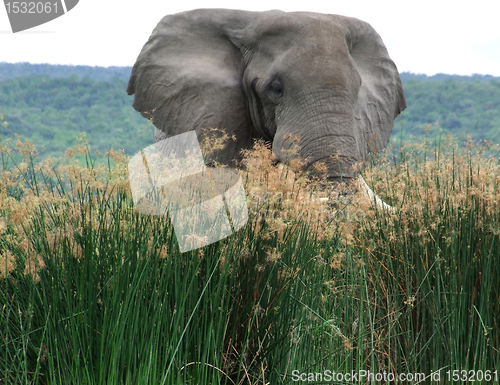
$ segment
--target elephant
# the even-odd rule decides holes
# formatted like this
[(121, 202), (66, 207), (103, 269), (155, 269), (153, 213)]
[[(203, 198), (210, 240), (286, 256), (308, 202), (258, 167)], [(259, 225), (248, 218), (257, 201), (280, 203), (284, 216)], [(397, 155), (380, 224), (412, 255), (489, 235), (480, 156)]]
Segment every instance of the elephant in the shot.
[(255, 137), (271, 143), (275, 161), (286, 163), (298, 158), (304, 171), (316, 172), (333, 181), (356, 179), (369, 154), (381, 151), (388, 143), (395, 119), (407, 105), (398, 71), (378, 33), (367, 23), (354, 18), (337, 15), (306, 12), (285, 12), (277, 10), (261, 12), (221, 9), (199, 9), (166, 16), (160, 21), (143, 47), (133, 67), (127, 89), (128, 95), (134, 95), (133, 107), (154, 124), (156, 142), (194, 129), (200, 139), (204, 128), (223, 128), (233, 140), (229, 140), (218, 161), (231, 166), (240, 159), (241, 150), (251, 147)]

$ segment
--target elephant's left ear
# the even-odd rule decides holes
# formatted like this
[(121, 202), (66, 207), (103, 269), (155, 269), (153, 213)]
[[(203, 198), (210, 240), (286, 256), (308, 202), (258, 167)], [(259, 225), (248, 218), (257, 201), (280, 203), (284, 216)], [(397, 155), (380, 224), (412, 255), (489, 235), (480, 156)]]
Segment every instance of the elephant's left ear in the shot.
[(237, 157), (238, 146), (246, 145), (251, 138), (247, 120), (246, 106), (241, 87), (241, 73), (240, 69), (241, 53), (226, 34), (227, 29), (242, 29), (256, 14), (251, 12), (211, 9), (202, 9), (166, 16), (161, 20), (142, 49), (132, 70), (127, 89), (129, 95), (134, 95), (133, 107), (145, 116), (151, 119), (158, 130), (156, 138), (164, 138), (195, 129), (199, 133), (205, 128), (214, 128), (225, 129), (231, 138), (233, 134), (237, 139), (234, 150)]
[(364, 145), (360, 142), (360, 150), (366, 159), (369, 152), (377, 152), (383, 149), (387, 144), (392, 132), (394, 119), (407, 107), (401, 80), (396, 66), (389, 56), (388, 52), (380, 36), (369, 24), (358, 19), (340, 16), (332, 16), (338, 21), (345, 25), (350, 32), (346, 37), (351, 55), (355, 62), (362, 80), (362, 84), (358, 96), (358, 109), (355, 117), (361, 141), (364, 137)]

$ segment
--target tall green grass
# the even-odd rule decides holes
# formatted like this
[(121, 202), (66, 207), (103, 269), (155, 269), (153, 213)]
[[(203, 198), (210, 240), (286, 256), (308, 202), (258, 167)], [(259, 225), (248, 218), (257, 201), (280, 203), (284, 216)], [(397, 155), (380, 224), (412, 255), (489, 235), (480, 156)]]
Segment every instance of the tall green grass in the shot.
[[(497, 148), (493, 148), (489, 143), (474, 143), (470, 141), (460, 147), (449, 137), (430, 144), (426, 141), (420, 147), (402, 148), (399, 160), (383, 172), (371, 170), (374, 186), (377, 179), (386, 187), (387, 199), (399, 208), (398, 214), (387, 218), (376, 215), (375, 221), (368, 221), (364, 227), (360, 245), (371, 254), (375, 274), (379, 277), (374, 292), (387, 294), (383, 311), (396, 332), (387, 335), (387, 360), (393, 367), (402, 365), (429, 373), (436, 370), (478, 370), (499, 369), (500, 327), (500, 206), (500, 167)], [(395, 334), (406, 330), (400, 337)]]
[[(243, 172), (251, 210), (248, 224), (230, 237), (195, 251), (181, 254), (168, 217), (145, 216), (135, 211), (127, 182), (126, 157), (110, 151), (104, 162), (97, 162), (84, 144), (67, 154), (80, 153), (88, 160), (84, 168), (70, 158), (38, 162), (29, 143), (18, 142), (13, 150), (3, 146), (0, 191), (0, 383), (11, 384), (295, 384), (297, 373), (356, 372), (427, 373), (459, 369), (474, 370), (499, 370), (500, 274), (498, 160), (452, 144), (403, 149), (398, 157), (382, 159), (364, 173), (369, 184), (396, 208), (394, 213), (384, 212), (356, 195), (343, 197), (332, 191), (330, 204), (315, 199), (319, 194), (303, 176), (270, 165), (270, 151), (260, 144), (246, 158), (247, 173)], [(18, 151), (25, 160), (13, 163), (8, 153)]]

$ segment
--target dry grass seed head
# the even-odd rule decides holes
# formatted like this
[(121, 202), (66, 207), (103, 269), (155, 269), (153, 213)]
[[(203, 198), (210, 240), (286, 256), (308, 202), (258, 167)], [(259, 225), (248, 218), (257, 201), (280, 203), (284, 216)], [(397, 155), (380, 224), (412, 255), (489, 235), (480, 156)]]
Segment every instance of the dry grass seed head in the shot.
[[(324, 187), (329, 185), (325, 178), (312, 178), (301, 171), (301, 167), (295, 169), (289, 165), (273, 163), (273, 155), (270, 146), (262, 141), (257, 141), (252, 150), (245, 150), (243, 163), (245, 167), (242, 173), (246, 188), (250, 210), (254, 214), (255, 222), (258, 229), (261, 219), (265, 217), (271, 233), (276, 232), (280, 238), (288, 226), (296, 226), (300, 223), (308, 223), (313, 234), (320, 239), (332, 236), (340, 222), (348, 218), (365, 217), (354, 214), (362, 208), (343, 203), (339, 205), (344, 211), (341, 216), (328, 203), (338, 202), (343, 199), (338, 192), (343, 186), (336, 186), (332, 189)], [(321, 174), (326, 169), (324, 164), (317, 164), (317, 169)], [(268, 231), (264, 236), (271, 236)]]
[[(0, 210), (3, 214), (0, 223), (0, 230), (2, 234), (9, 223), (15, 235), (8, 235), (9, 239), (16, 243), (23, 254), (29, 256), (25, 272), (37, 279), (37, 269), (43, 268), (43, 260), (30, 249), (28, 237), (24, 230), (31, 227), (31, 219), (41, 211), (50, 211), (50, 215), (44, 215), (48, 230), (45, 235), (51, 252), (57, 252), (61, 244), (66, 241), (75, 255), (80, 259), (83, 255), (83, 251), (75, 238), (78, 234), (78, 228), (81, 223), (83, 212), (87, 212), (89, 204), (97, 205), (97, 195), (104, 199), (105, 194), (116, 193), (118, 187), (131, 191), (126, 177), (128, 158), (122, 153), (110, 151), (109, 155), (116, 163), (109, 173), (104, 164), (91, 168), (81, 166), (75, 159), (68, 159), (55, 170), (53, 159), (49, 158), (37, 163), (37, 151), (30, 142), (22, 142), (18, 136), (15, 150), (24, 156), (24, 161), (9, 170), (3, 170), (0, 185)], [(56, 183), (64, 183), (67, 196), (57, 189), (49, 189), (46, 183), (38, 183), (36, 191), (26, 184), (24, 180), (29, 180), (27, 173), (43, 174), (43, 180), (50, 179)], [(3, 274), (11, 270), (13, 266), (14, 256), (6, 250), (4, 261)], [(78, 152), (88, 155), (88, 145), (84, 136), (80, 136), (77, 148)], [(99, 230), (97, 219), (95, 216), (90, 219), (93, 230)], [(14, 198), (8, 191), (15, 187), (21, 199)], [(2, 144), (1, 152), (10, 153), (11, 149)], [(88, 192), (90, 199), (78, 199), (78, 193), (84, 197)], [(70, 149), (68, 155), (73, 156), (76, 151)], [(105, 220), (109, 220), (111, 213), (107, 211)]]

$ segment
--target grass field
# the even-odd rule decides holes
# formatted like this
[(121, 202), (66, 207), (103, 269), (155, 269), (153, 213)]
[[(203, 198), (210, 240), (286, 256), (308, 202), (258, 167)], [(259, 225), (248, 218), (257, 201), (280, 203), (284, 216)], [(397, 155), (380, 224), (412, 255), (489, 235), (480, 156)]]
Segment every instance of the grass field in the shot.
[[(382, 211), (357, 195), (321, 190), (301, 174), (270, 165), (270, 151), (262, 143), (246, 155), (246, 171), (242, 171), (251, 218), (243, 228), (226, 239), (197, 250), (181, 254), (168, 217), (142, 215), (134, 210), (127, 178), (127, 158), (113, 151), (97, 160), (83, 142), (60, 159), (38, 161), (32, 144), (23, 142), (1, 145), (0, 215), (0, 384), (235, 384), (362, 383), (431, 383), (439, 374), (442, 383), (473, 378), (483, 383), (499, 382), (500, 356), (500, 168), (497, 151), (486, 144), (458, 145), (449, 138), (387, 153), (363, 171), (366, 181), (395, 211)], [(399, 374), (412, 374), (411, 381), (402, 382)], [(331, 199), (327, 202), (317, 199), (325, 193)], [(75, 160), (78, 155), (87, 162), (83, 165)], [(338, 373), (358, 376), (340, 378)]]

